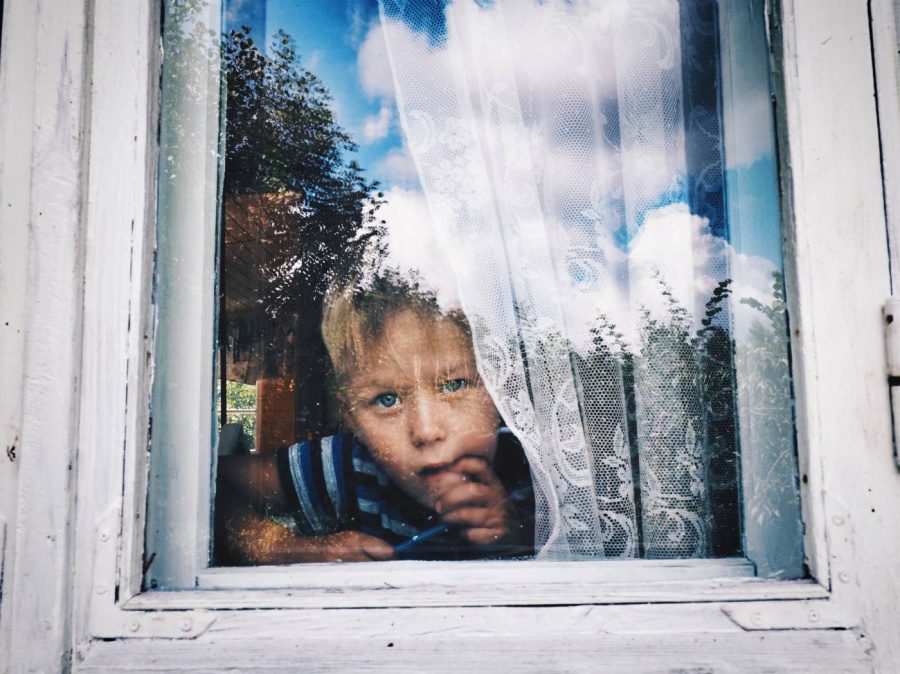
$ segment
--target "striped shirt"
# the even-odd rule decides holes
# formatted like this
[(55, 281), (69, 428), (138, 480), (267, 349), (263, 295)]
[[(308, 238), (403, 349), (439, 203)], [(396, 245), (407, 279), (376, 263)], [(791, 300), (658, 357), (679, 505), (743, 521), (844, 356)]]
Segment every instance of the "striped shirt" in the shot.
[[(416, 502), (397, 487), (373, 459), (369, 451), (351, 434), (342, 434), (280, 448), (275, 456), (283, 491), (292, 505), (299, 533), (307, 536), (322, 535), (349, 530), (356, 530), (382, 539), (395, 545), (440, 523), (438, 515)], [(503, 485), (523, 524), (525, 540), (533, 541), (534, 499), (529, 467), (519, 443), (510, 431), (501, 428), (493, 469)], [(452, 529), (416, 546), (408, 558), (425, 559), (469, 559), (510, 554), (531, 554), (532, 550), (474, 549)]]

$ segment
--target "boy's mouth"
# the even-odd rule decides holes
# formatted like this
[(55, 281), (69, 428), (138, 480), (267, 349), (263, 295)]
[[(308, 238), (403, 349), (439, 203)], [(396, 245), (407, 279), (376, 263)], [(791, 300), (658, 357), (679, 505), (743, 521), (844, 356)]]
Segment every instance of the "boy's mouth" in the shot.
[(450, 474), (456, 474), (463, 475), (457, 466), (460, 462), (470, 458), (476, 458), (485, 459), (485, 457), (472, 453), (466, 453), (452, 460), (437, 461), (427, 464), (418, 470), (418, 475), (422, 478), (429, 481), (434, 478), (440, 478)]
[(439, 476), (451, 468), (452, 463), (437, 463), (433, 464), (428, 464), (419, 470), (419, 475), (426, 479)]
[(435, 463), (426, 465), (418, 471), (419, 476), (430, 492), (436, 493), (445, 491), (452, 483), (460, 477), (458, 473), (453, 468), (453, 462), (445, 462), (443, 463)]

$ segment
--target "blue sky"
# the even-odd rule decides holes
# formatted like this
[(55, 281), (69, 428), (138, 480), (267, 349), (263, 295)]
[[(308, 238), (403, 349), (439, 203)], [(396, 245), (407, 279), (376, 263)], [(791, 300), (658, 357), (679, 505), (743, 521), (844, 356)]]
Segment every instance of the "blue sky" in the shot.
[[(244, 23), (251, 25), (258, 41), (263, 34), (267, 43), (279, 29), (293, 36), (303, 65), (317, 74), (334, 97), (333, 105), (339, 124), (349, 132), (358, 145), (357, 159), (370, 177), (377, 179), (385, 190), (397, 187), (414, 190), (419, 188), (404, 148), (394, 102), (365, 86), (360, 69), (360, 50), (370, 30), (378, 20), (377, 0), (227, 0), (225, 19), (226, 28)], [(731, 128), (754, 136), (755, 156), (728, 167), (726, 179), (729, 187), (732, 241), (739, 252), (780, 261), (780, 235), (772, 226), (779, 221), (779, 206), (770, 121), (763, 118), (770, 111), (758, 111), (754, 119), (744, 119), (742, 108), (755, 109), (760, 106), (745, 106), (737, 99)], [(760, 24), (757, 31), (747, 30), (733, 31), (730, 51), (734, 87), (756, 93), (759, 100), (767, 97), (758, 91), (769, 86), (760, 62), (765, 65), (767, 57)], [(752, 13), (759, 0), (729, 2), (732, 20), (746, 26), (753, 24)], [(440, 38), (442, 26), (429, 26), (425, 29)], [(436, 12), (430, 11), (424, 14), (433, 23)], [(444, 0), (431, 0), (431, 5), (440, 6)], [(744, 148), (738, 147), (734, 154), (746, 154)]]
[[(392, 151), (402, 151), (402, 140), (395, 112), (389, 108), (389, 117), (382, 112), (383, 99), (366, 93), (360, 78), (358, 59), (359, 50), (373, 22), (378, 20), (377, 0), (255, 0), (231, 0), (226, 7), (226, 26), (248, 22), (257, 36), (264, 33), (267, 44), (280, 29), (295, 38), (302, 65), (318, 76), (331, 93), (338, 122), (358, 144), (357, 160), (370, 177), (378, 179), (386, 190), (395, 185), (409, 186), (409, 176), (383, 170), (383, 163)], [(370, 133), (366, 134), (367, 119)]]
[[(564, 134), (541, 133), (542, 118), (521, 119), (538, 144), (531, 152), (549, 165), (533, 167), (536, 177), (544, 169), (554, 177), (541, 185), (554, 209), (533, 220), (555, 239), (558, 261), (546, 267), (547, 278), (536, 286), (565, 289), (570, 338), (580, 339), (575, 330), (590, 327), (593, 318), (584, 315), (584, 306), (601, 306), (621, 326), (631, 319), (631, 304), (659, 295), (657, 287), (641, 289), (640, 278), (665, 278), (681, 304), (701, 315), (711, 287), (727, 276), (733, 280), (736, 332), (756, 320), (759, 313), (741, 304), (741, 298), (771, 299), (771, 272), (782, 267), (779, 188), (777, 178), (767, 50), (760, 0), (719, 0), (726, 31), (721, 50), (726, 205), (729, 241), (720, 238), (721, 228), (688, 209), (684, 175), (677, 175), (678, 139), (669, 134), (648, 133), (629, 148), (629, 214), (622, 199), (625, 161), (618, 119), (623, 105), (615, 78), (597, 78), (595, 94), (606, 137), (568, 132), (570, 107), (559, 106), (547, 123), (567, 130)], [(403, 140), (384, 35), (388, 34), (403, 61), (408, 97), (418, 96), (416, 106), (443, 99), (454, 78), (465, 77), (469, 86), (477, 77), (459, 73), (452, 56), (472, 47), (465, 40), (466, 23), (458, 19), (448, 26), (434, 18), (445, 0), (421, 0), (406, 6), (421, 16), (380, 24), (377, 0), (225, 0), (224, 28), (249, 23), (258, 43), (267, 42), (280, 30), (292, 36), (303, 67), (315, 73), (330, 92), (337, 121), (359, 145), (355, 159), (387, 195), (379, 214), (386, 222), (387, 263), (401, 270), (427, 270), (429, 285), (452, 306), (458, 291), (458, 268), (473, 252), (453, 252), (431, 225), (431, 212)], [(491, 25), (498, 35), (477, 58), (490, 59), (499, 42), (533, 92), (546, 98), (559, 95), (559, 84), (580, 77), (567, 50), (555, 49), (550, 0), (511, 0), (502, 6), (492, 0), (472, 0), (484, 9), (477, 22), (510, 21)], [(594, 2), (581, 20), (599, 73), (617, 72), (621, 48), (624, 62), (643, 55), (618, 42), (617, 23), (604, 14), (607, 4)], [(665, 29), (679, 46), (679, 12), (668, 0), (658, 0), (658, 11), (669, 23)], [(583, 83), (574, 83), (572, 91), (584, 91)], [(641, 125), (629, 116), (632, 132)], [(666, 76), (650, 70), (649, 79)], [(515, 24), (515, 35), (505, 28)]]

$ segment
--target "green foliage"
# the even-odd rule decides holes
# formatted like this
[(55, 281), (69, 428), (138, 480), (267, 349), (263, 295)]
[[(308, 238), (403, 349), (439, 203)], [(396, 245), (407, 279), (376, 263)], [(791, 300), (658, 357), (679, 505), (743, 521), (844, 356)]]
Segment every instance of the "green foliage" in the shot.
[[(738, 350), (726, 317), (732, 292), (730, 278), (719, 282), (708, 299), (699, 329), (694, 333), (690, 314), (678, 301), (662, 277), (657, 279), (667, 309), (661, 316), (644, 309), (639, 323), (637, 344), (630, 345), (616, 325), (600, 314), (592, 331), (594, 348), (577, 362), (582, 376), (621, 382), (625, 400), (621, 404), (605, 388), (597, 386), (583, 399), (590, 441), (595, 448), (604, 442), (603, 421), (616, 423), (612, 417), (624, 407), (635, 475), (640, 474), (639, 446), (662, 443), (667, 433), (679, 438), (684, 420), (689, 421), (706, 447), (706, 483), (710, 510), (704, 515), (712, 528), (712, 555), (723, 556), (741, 553), (740, 459), (737, 402), (739, 395), (744, 402), (744, 424), (755, 429), (752, 448), (755, 464), (769, 467), (759, 476), (752, 476), (753, 488), (743, 499), (748, 515), (759, 520), (776, 516), (777, 503), (790, 502), (793, 488), (793, 427), (784, 286), (782, 274), (773, 273), (772, 294), (768, 303), (750, 297), (741, 302), (759, 312), (760, 319), (751, 325)], [(642, 480), (636, 480), (636, 498), (641, 501)], [(668, 460), (663, 458), (660, 470), (668, 470)], [(736, 353), (741, 353), (741, 365), (736, 364)]]
[[(781, 511), (779, 504), (795, 501), (798, 488), (796, 481), (797, 472), (794, 453), (793, 402), (783, 276), (776, 272), (773, 276), (773, 297), (768, 305), (751, 298), (741, 301), (760, 312), (762, 320), (753, 323), (744, 344), (742, 357), (744, 377), (739, 383), (741, 396), (749, 402), (746, 421), (754, 430), (754, 449), (758, 457), (757, 478), (745, 498), (747, 515), (760, 523), (795, 516), (799, 513)], [(799, 518), (792, 526), (799, 526)]]
[(257, 404), (257, 394), (255, 386), (233, 382), (227, 382), (226, 395), (226, 404), (228, 409), (255, 409)]
[[(235, 382), (227, 382), (226, 393), (226, 404), (228, 410), (244, 409), (255, 410), (257, 405), (257, 394), (255, 385), (248, 385)], [(241, 423), (247, 441), (252, 447), (255, 443), (256, 417), (256, 412), (248, 413), (244, 412), (236, 413), (229, 412), (226, 417), (226, 423)]]
[[(768, 400), (770, 405), (789, 409), (791, 405), (791, 385), (788, 336), (783, 277), (779, 272), (773, 272), (772, 299), (770, 304), (765, 304), (754, 298), (745, 298), (740, 301), (760, 312), (762, 320), (754, 322), (751, 326), (743, 348), (748, 374), (743, 386), (760, 399)], [(781, 420), (785, 433), (792, 435), (792, 419), (788, 417)]]
[(251, 448), (255, 446), (256, 417), (254, 414), (240, 413), (228, 413), (226, 416), (226, 423), (230, 424), (235, 423), (240, 423), (243, 429), (246, 441)]
[(778, 334), (783, 334), (786, 327), (785, 297), (784, 278), (781, 272), (775, 271), (771, 273), (773, 278), (772, 287), (772, 301), (771, 305), (766, 305), (754, 298), (743, 298), (741, 302), (759, 311), (770, 323), (774, 332)]
[(223, 40), (222, 64), (226, 87), (225, 166), (223, 190), (225, 196), (251, 194), (280, 195), (269, 203), (266, 215), (270, 222), (266, 236), (280, 243), (265, 262), (265, 276), (271, 282), (262, 294), (266, 314), (275, 321), (298, 306), (305, 307), (318, 303), (332, 276), (363, 259), (369, 240), (382, 234), (375, 213), (383, 201), (376, 182), (367, 180), (357, 162), (349, 157), (357, 148), (348, 134), (335, 121), (330, 94), (314, 73), (302, 66), (291, 37), (280, 30), (272, 40), (267, 53), (259, 49), (253, 38), (251, 27), (245, 26), (239, 31), (232, 30)]
[(730, 286), (732, 279), (726, 279), (719, 282), (713, 290), (713, 294), (705, 304), (705, 311), (704, 318), (700, 321), (702, 326), (698, 331), (693, 343), (695, 345), (705, 349), (711, 339), (716, 333), (717, 327), (712, 324), (717, 315), (721, 314), (727, 305), (726, 302), (732, 293)]
[[(238, 423), (242, 426), (246, 441), (252, 448), (255, 443), (257, 395), (256, 386), (227, 381), (226, 392), (226, 406), (228, 411), (225, 420), (226, 424)], [(217, 386), (216, 393), (216, 410), (220, 405), (220, 390)]]

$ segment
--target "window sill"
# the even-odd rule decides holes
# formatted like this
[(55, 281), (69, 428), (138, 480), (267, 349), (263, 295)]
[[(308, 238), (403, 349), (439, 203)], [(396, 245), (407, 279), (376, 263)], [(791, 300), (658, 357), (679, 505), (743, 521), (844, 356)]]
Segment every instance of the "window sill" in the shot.
[(786, 581), (754, 579), (752, 565), (745, 559), (710, 560), (573, 562), (536, 562), (516, 564), (505, 562), (442, 563), (434, 562), (388, 562), (375, 565), (297, 565), (285, 567), (227, 568), (208, 569), (199, 575), (197, 590), (159, 590), (137, 594), (122, 606), (127, 610), (165, 609), (382, 608), (453, 606), (523, 606), (750, 601), (828, 598), (828, 590), (812, 580)]

